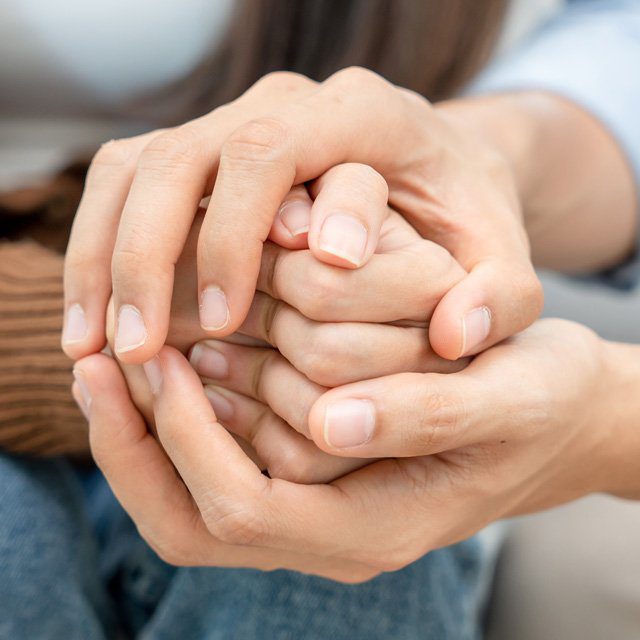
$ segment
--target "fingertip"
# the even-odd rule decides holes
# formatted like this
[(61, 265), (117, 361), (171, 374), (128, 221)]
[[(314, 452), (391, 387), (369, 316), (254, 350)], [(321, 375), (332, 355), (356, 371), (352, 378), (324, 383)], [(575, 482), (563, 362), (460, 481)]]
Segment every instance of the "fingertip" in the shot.
[(104, 348), (106, 341), (105, 332), (104, 313), (85, 313), (84, 308), (78, 303), (73, 303), (67, 307), (64, 315), (61, 339), (61, 347), (64, 353), (71, 359), (75, 361), (91, 354), (99, 352)]
[(323, 262), (336, 266), (349, 269), (356, 269), (362, 266), (369, 260), (375, 249), (377, 238), (371, 236), (370, 229), (356, 216), (347, 212), (337, 212), (324, 217), (319, 223), (313, 224), (309, 239), (309, 246), (314, 256)]
[(272, 226), (272, 232), (278, 233), (283, 239), (287, 239), (291, 242), (299, 242), (306, 239), (310, 228), (312, 211), (312, 203), (305, 190), (304, 196), (297, 195), (294, 199), (285, 200), (278, 211)]

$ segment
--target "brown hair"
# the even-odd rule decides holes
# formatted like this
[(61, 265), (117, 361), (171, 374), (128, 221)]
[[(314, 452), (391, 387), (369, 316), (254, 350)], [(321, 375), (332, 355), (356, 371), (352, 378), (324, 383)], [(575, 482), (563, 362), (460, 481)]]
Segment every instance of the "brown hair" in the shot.
[[(276, 70), (291, 70), (320, 81), (342, 68), (354, 65), (366, 67), (379, 73), (395, 84), (411, 89), (435, 101), (452, 96), (480, 69), (490, 54), (502, 23), (508, 0), (236, 0), (235, 16), (222, 46), (213, 47), (193, 73), (160, 95), (150, 97), (135, 107), (142, 115), (151, 110), (159, 125), (179, 124), (234, 99), (266, 73)], [(35, 228), (47, 236), (47, 229), (58, 231), (55, 247), (59, 248), (66, 243), (66, 226), (61, 221), (70, 221), (77, 207), (85, 165), (80, 163), (56, 178), (54, 190), (48, 187), (19, 198), (22, 207), (15, 211), (9, 202), (16, 198), (0, 197), (0, 218), (12, 213), (15, 226), (12, 236), (32, 236)], [(163, 105), (159, 117), (158, 103)]]
[(182, 108), (174, 108), (172, 116), (179, 112), (179, 121), (204, 113), (216, 106), (234, 99), (267, 73), (278, 70), (294, 71), (319, 81), (346, 66), (363, 66), (379, 73), (395, 84), (414, 90), (434, 101), (453, 96), (484, 64), (491, 53), (505, 13), (508, 0), (238, 0), (232, 25), (223, 44), (210, 52), (192, 74), (171, 89), (171, 96), (177, 96)]

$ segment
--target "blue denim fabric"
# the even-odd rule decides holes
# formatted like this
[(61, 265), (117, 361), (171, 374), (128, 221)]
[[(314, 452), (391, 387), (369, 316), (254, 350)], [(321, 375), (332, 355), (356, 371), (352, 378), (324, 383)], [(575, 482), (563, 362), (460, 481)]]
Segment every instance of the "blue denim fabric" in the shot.
[(252, 639), (276, 640), (295, 639), (367, 640), (388, 639), (474, 640), (480, 637), (482, 608), (495, 559), (478, 538), (432, 553), (399, 572), (385, 574), (363, 585), (344, 585), (287, 571), (266, 573), (254, 570), (207, 568), (174, 568), (160, 561), (139, 536), (136, 529), (114, 499), (98, 471), (80, 480), (66, 461), (32, 461), (0, 455), (0, 639), (102, 640), (106, 638), (135, 637), (147, 640)]

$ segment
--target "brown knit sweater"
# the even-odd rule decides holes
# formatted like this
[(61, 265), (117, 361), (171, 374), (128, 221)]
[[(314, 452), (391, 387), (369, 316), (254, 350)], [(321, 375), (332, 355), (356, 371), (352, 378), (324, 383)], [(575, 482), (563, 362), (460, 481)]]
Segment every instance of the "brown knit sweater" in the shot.
[(82, 169), (73, 167), (45, 185), (32, 189), (0, 195), (0, 450), (38, 455), (84, 455), (88, 450), (87, 426), (70, 393), (72, 363), (60, 349), (63, 301), (62, 279), (64, 250), (73, 213), (81, 191)]

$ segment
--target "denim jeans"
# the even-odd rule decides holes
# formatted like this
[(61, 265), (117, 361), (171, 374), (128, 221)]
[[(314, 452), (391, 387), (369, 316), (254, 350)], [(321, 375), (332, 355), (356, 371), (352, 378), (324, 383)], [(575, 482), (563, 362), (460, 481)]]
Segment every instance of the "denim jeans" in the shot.
[(119, 506), (98, 470), (79, 475), (66, 460), (30, 460), (0, 454), (0, 639), (96, 640), (109, 638), (176, 639), (239, 639), (246, 640), (325, 639), (336, 640), (417, 639), (475, 640), (480, 637), (482, 609), (496, 558), (479, 537), (429, 554), (401, 571), (386, 574), (361, 585), (345, 585), (288, 571), (263, 572), (246, 569), (172, 567), (161, 561), (139, 536), (133, 523)]

